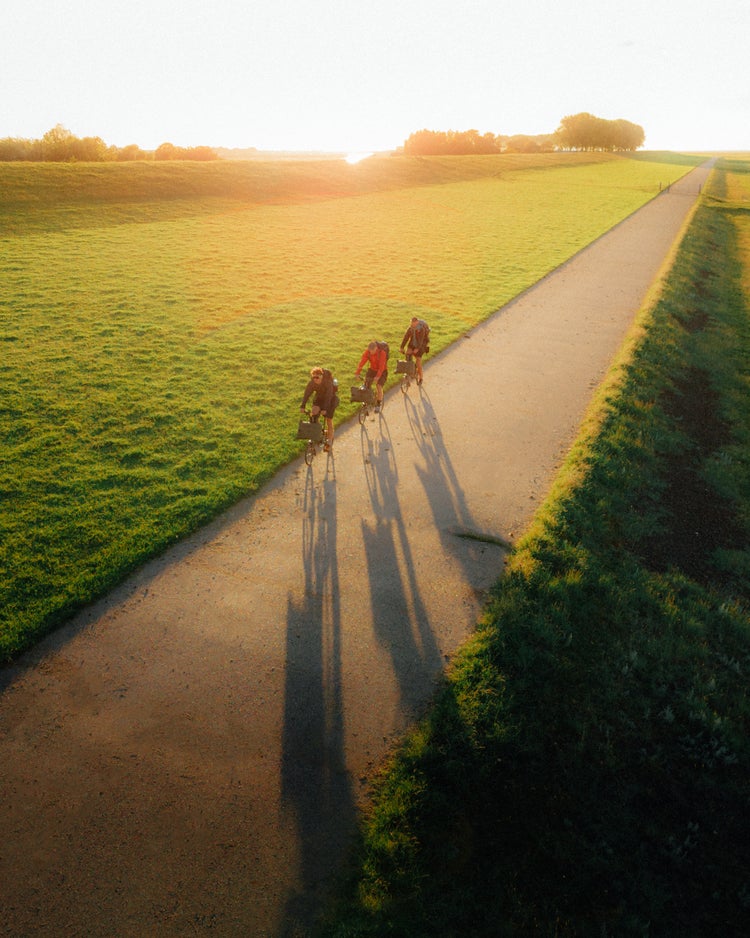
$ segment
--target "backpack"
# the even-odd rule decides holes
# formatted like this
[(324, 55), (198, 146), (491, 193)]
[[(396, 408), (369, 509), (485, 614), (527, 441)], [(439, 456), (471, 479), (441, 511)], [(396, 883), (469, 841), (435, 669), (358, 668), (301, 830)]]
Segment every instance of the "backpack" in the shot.
[(377, 341), (376, 343), (379, 349), (385, 352), (386, 362), (388, 361), (390, 352), (388, 343), (383, 341)]
[(325, 384), (331, 388), (332, 407), (337, 407), (340, 402), (337, 391), (338, 387), (338, 380), (334, 378), (331, 371), (327, 369), (323, 369), (323, 381), (321, 385)]
[(430, 328), (425, 320), (420, 319), (411, 330), (411, 341), (415, 347), (419, 348), (425, 353), (429, 353), (429, 344)]

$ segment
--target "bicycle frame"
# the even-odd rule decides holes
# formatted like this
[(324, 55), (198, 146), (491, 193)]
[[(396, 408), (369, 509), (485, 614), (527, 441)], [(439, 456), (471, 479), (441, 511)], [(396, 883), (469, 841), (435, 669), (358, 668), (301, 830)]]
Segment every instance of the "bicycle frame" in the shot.
[(318, 420), (318, 415), (313, 416), (307, 410), (306, 415), (309, 422), (301, 422), (298, 431), (298, 438), (307, 440), (304, 453), (304, 458), (307, 465), (311, 465), (318, 450), (321, 445), (325, 447), (329, 444), (327, 430), (325, 424)]

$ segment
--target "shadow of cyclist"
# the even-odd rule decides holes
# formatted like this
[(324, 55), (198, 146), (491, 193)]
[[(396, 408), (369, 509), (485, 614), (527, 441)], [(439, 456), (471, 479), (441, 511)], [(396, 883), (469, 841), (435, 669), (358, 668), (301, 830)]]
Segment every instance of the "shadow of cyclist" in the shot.
[(354, 800), (344, 760), (341, 661), (341, 616), (337, 560), (336, 480), (334, 459), (330, 453), (323, 478), (317, 483), (313, 467), (307, 469), (302, 505), (304, 590), (300, 602), (289, 597), (287, 610), (286, 674), (281, 779), (283, 809), (298, 831), (300, 888), (287, 903), (285, 935), (296, 934), (297, 922), (309, 922), (319, 902), (321, 879), (337, 866), (345, 846), (345, 840), (354, 823)]
[(411, 718), (423, 704), (425, 678), (432, 680), (441, 669), (442, 662), (422, 596), (422, 584), (418, 578), (398, 489), (398, 471), (386, 413), (381, 411), (380, 418), (372, 428), (366, 424), (361, 431), (362, 463), (372, 510), (370, 516), (361, 520), (361, 528), (367, 563), (374, 633), (377, 640), (389, 653), (399, 688), (401, 710)]
[(476, 526), (439, 425), (439, 420), (426, 389), (422, 385), (417, 395), (404, 395), (404, 405), (411, 435), (422, 461), (414, 465), (432, 513), (434, 529), (438, 531), (443, 549), (462, 564), (466, 581), (481, 595), (502, 575), (503, 562), (510, 545), (476, 530)]

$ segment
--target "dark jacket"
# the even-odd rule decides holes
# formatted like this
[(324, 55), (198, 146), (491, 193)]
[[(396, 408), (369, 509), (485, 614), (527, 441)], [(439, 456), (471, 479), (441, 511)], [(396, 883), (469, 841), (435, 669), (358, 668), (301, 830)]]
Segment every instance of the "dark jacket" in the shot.
[(429, 328), (427, 324), (424, 320), (419, 320), (417, 323), (408, 327), (400, 346), (402, 351), (408, 347), (412, 347), (416, 349), (421, 353), (428, 351), (429, 337)]
[(333, 382), (333, 374), (328, 370), (323, 368), (323, 380), (318, 384), (311, 379), (306, 386), (300, 407), (305, 408), (308, 400), (314, 393), (314, 398), (313, 403), (316, 405), (329, 416), (334, 412), (337, 403), (336, 396), (336, 388)]

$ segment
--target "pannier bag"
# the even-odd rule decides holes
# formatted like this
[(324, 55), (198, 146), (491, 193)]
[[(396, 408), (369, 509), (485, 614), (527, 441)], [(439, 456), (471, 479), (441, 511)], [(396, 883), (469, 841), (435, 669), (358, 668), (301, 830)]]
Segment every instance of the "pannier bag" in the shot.
[(369, 404), (374, 403), (375, 397), (374, 391), (370, 388), (362, 386), (363, 387), (351, 387), (351, 402), (361, 403), (365, 403)]
[(314, 422), (300, 421), (298, 426), (297, 439), (309, 440), (316, 443), (321, 442), (323, 435), (323, 428), (320, 422)]
[(397, 363), (396, 374), (405, 374), (410, 376), (414, 376), (416, 371), (416, 363), (412, 360), (399, 360)]

